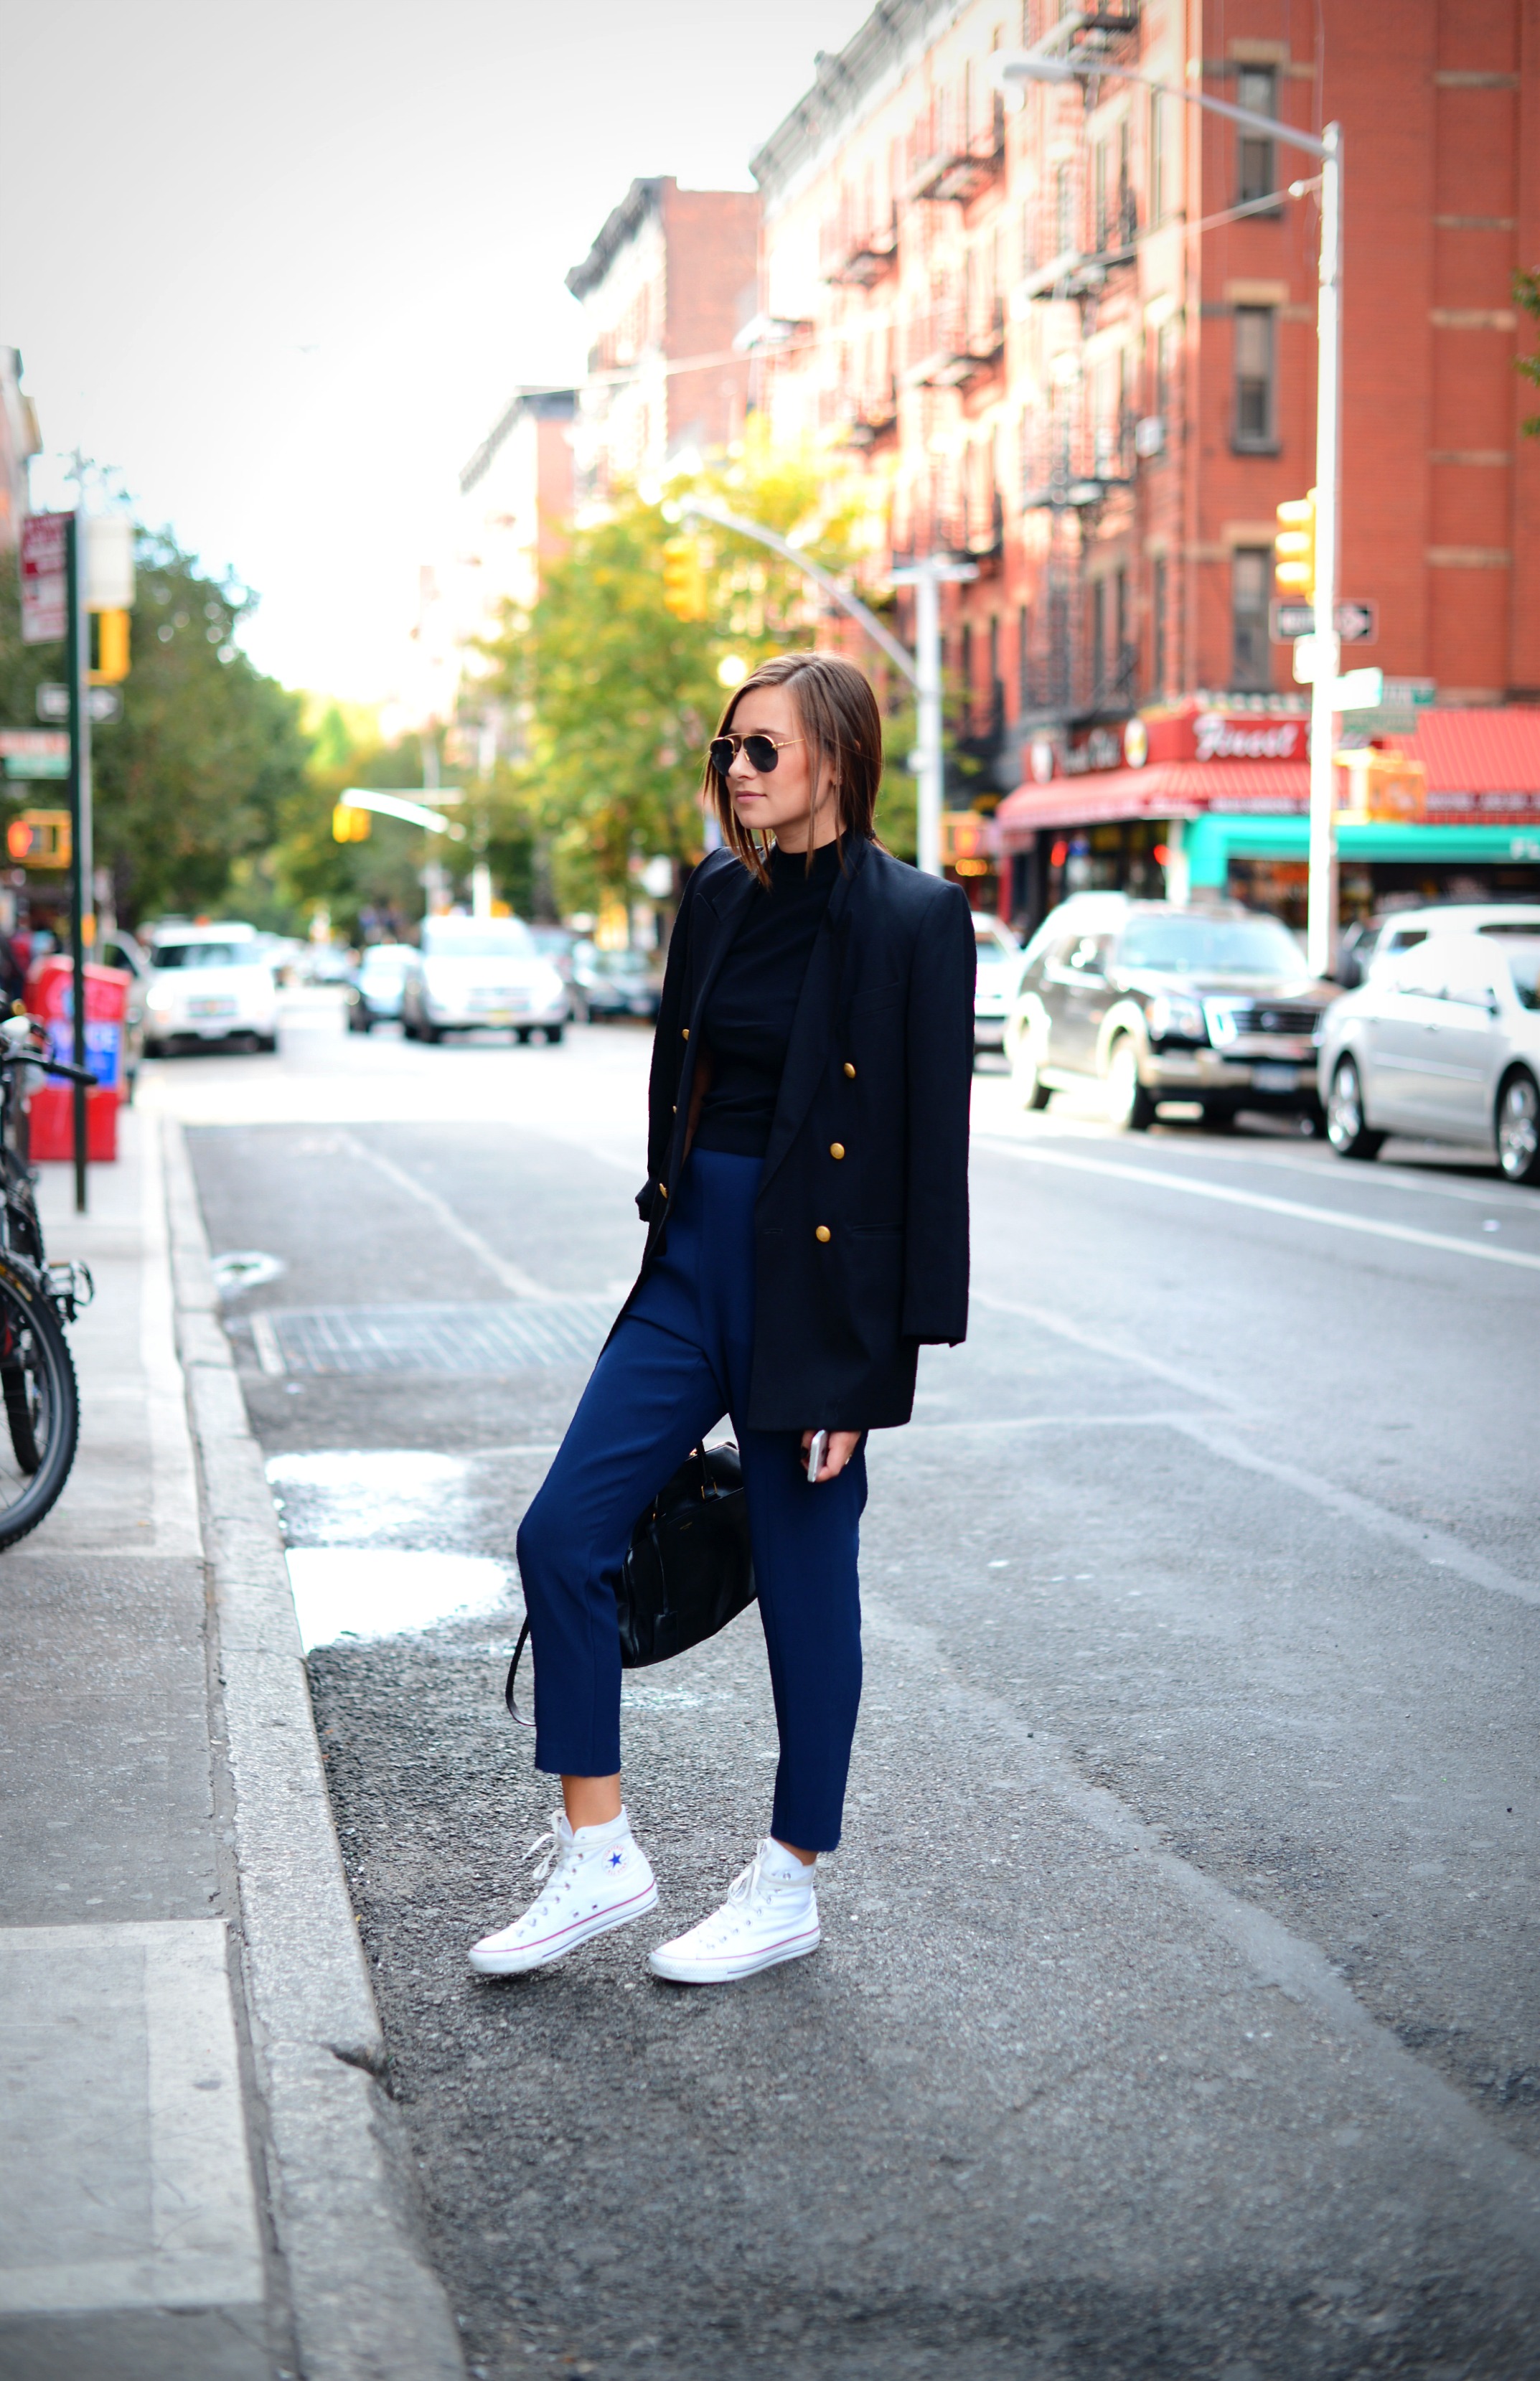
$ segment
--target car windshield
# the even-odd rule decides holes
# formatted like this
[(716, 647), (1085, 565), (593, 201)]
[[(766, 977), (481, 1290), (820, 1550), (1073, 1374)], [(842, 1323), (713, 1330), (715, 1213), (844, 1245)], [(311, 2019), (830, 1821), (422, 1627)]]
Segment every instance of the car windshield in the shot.
[(364, 952), (361, 971), (365, 973), (399, 974), (405, 971), (410, 953), (405, 946), (373, 946)]
[(1267, 976), (1296, 976), (1304, 971), (1304, 958), (1292, 934), (1278, 920), (1257, 916), (1236, 921), (1192, 914), (1134, 920), (1124, 932), (1116, 959), (1121, 968), (1194, 975), (1209, 973)]
[(1500, 946), (1502, 959), (1506, 961), (1521, 1003), (1529, 1010), (1540, 1009), (1540, 991), (1537, 987), (1537, 975), (1540, 971), (1540, 934), (1522, 939), (1510, 931), (1505, 933)]
[(195, 943), (157, 945), (152, 957), (155, 970), (224, 968), (256, 963), (256, 955), (249, 943)]
[(642, 954), (629, 950), (615, 951), (595, 951), (589, 963), (596, 974), (617, 978), (646, 974), (646, 961)]
[(424, 958), (502, 958), (529, 959), (534, 952), (528, 929), (520, 920), (511, 919), (473, 921), (441, 918), (424, 922), (422, 931), (422, 947)]

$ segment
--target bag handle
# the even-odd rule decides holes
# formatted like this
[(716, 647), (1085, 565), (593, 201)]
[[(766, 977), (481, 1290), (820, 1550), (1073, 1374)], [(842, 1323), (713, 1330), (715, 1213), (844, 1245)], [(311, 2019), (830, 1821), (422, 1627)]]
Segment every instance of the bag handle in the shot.
[(505, 1702), (511, 1718), (521, 1727), (532, 1728), (536, 1725), (533, 1718), (525, 1719), (518, 1711), (515, 1697), (516, 1679), (522, 1651), (530, 1634), (530, 1623), (527, 1616), (521, 1627), (505, 1684)]

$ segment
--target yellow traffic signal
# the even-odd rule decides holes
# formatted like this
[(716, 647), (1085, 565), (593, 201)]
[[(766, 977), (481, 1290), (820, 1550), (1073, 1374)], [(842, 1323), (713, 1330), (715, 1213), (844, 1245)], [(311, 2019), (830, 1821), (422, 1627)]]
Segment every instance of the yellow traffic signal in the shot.
[(1316, 588), (1316, 491), (1313, 489), (1305, 498), (1279, 503), (1276, 508), (1277, 526), (1275, 541), (1275, 574), (1277, 586), (1286, 592), (1314, 601)]
[(6, 830), (6, 848), (10, 860), (31, 869), (65, 870), (71, 865), (72, 850), (68, 811), (28, 810), (10, 820)]
[(663, 548), (664, 604), (672, 616), (682, 621), (699, 621), (706, 617), (707, 600), (705, 575), (696, 543), (689, 537), (676, 537), (666, 542)]
[(129, 613), (124, 609), (104, 609), (91, 615), (96, 626), (97, 665), (89, 672), (92, 684), (115, 684), (126, 679), (129, 670)]
[(348, 802), (339, 802), (333, 807), (332, 830), (334, 840), (340, 844), (363, 841), (369, 838), (372, 826), (371, 813), (367, 810)]

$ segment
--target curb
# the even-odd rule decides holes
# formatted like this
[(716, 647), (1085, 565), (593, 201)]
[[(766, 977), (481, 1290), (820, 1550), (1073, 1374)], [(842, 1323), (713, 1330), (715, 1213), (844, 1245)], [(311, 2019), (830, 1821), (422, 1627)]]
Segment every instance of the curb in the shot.
[(306, 2381), (465, 2381), (451, 2309), (423, 2249), (409, 2158), (396, 2113), (379, 2084), (387, 2056), (334, 1826), (280, 1532), (221, 1315), (193, 1176), (180, 1123), (164, 1122), (165, 1178), (177, 1336), (200, 1483), (203, 1543), (212, 1586), (234, 1804), (244, 1978), (259, 2079), (269, 2127), (268, 2174), (273, 2219), (287, 2274), (299, 2360)]

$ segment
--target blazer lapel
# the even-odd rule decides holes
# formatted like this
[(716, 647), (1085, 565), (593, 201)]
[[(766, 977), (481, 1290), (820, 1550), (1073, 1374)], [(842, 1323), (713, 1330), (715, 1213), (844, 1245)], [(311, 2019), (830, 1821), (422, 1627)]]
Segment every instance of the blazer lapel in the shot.
[(833, 1032), (849, 930), (848, 906), (869, 848), (864, 839), (850, 838), (844, 851), (845, 868), (837, 877), (808, 965), (795, 1015), (762, 1178), (762, 1190), (789, 1149), (817, 1088)]

